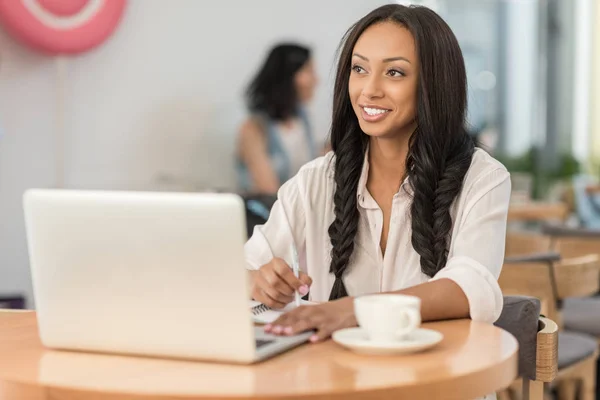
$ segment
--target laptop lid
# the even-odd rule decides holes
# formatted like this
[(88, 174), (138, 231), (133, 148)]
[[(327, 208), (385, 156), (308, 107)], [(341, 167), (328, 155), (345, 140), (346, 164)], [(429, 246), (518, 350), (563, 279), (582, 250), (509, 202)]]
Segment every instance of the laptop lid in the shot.
[(237, 195), (55, 190), (28, 190), (24, 196), (25, 219), (34, 293), (42, 342), (48, 347), (69, 349), (189, 358), (251, 362), (255, 357), (253, 325), (248, 308), (248, 287), (244, 264), (243, 247), (246, 239), (243, 201)]

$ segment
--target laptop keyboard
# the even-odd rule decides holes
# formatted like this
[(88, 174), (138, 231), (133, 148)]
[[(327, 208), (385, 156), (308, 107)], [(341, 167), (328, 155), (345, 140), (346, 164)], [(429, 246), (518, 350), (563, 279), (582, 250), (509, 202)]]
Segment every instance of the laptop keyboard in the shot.
[(259, 339), (255, 339), (256, 347), (257, 349), (262, 347), (266, 345), (274, 342), (274, 340), (267, 340)]

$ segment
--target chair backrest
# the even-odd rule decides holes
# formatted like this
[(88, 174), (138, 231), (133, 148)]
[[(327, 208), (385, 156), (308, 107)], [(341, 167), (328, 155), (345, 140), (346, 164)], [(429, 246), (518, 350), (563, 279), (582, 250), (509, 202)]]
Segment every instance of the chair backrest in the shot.
[(590, 254), (596, 254), (600, 256), (600, 230), (591, 229), (571, 228), (559, 225), (545, 225), (543, 230), (544, 235), (549, 236), (551, 240), (550, 246), (552, 250), (560, 252), (563, 258), (572, 258)]
[(556, 320), (557, 314), (556, 303), (557, 305), (557, 295), (556, 282), (554, 279), (551, 261), (517, 261), (513, 262), (505, 262), (498, 281), (504, 295), (513, 296), (529, 296), (539, 299), (541, 306), (541, 313), (551, 319)]
[(540, 314), (540, 302), (537, 298), (526, 296), (505, 296), (503, 309), (499, 319), (493, 324), (511, 333), (515, 337), (519, 344), (519, 376), (532, 380), (536, 380), (536, 349), (537, 343), (538, 321)]
[(558, 226), (545, 226), (544, 231), (545, 235), (522, 232), (507, 232), (506, 260), (517, 257), (524, 261), (534, 261), (545, 250), (551, 249), (552, 253), (546, 254), (560, 254), (561, 260), (554, 260), (551, 276), (555, 281), (556, 287), (556, 299), (560, 300), (570, 297), (577, 297), (593, 295), (600, 291), (600, 232), (583, 229), (575, 229)]
[(519, 343), (519, 375), (523, 381), (523, 398), (531, 400), (544, 400), (543, 382), (551, 382), (555, 379), (558, 369), (558, 327), (552, 320), (540, 316), (540, 303), (538, 299), (526, 296), (505, 296), (502, 314), (495, 325), (504, 329), (513, 335)]
[(554, 263), (554, 271), (557, 288), (557, 297), (559, 301), (570, 297), (581, 297), (593, 295), (600, 291), (600, 257), (595, 254), (589, 254), (583, 256), (561, 260), (561, 261)]
[(536, 348), (536, 380), (544, 382), (552, 382), (556, 377), (558, 370), (558, 325), (552, 320), (541, 316), (539, 319)]
[(550, 251), (551, 247), (551, 238), (548, 236), (530, 232), (508, 231), (506, 238), (505, 256), (520, 256), (535, 253), (542, 253)]
[(560, 311), (561, 301), (569, 297), (580, 297), (596, 294), (600, 289), (600, 261), (598, 256), (590, 255), (569, 259), (560, 259), (557, 253), (548, 253), (544, 254), (537, 254), (521, 257), (506, 257), (499, 279), (499, 285), (505, 295), (520, 295), (536, 297), (540, 300), (542, 313), (562, 327), (562, 315)]
[(590, 254), (600, 255), (600, 237), (557, 237), (552, 237), (551, 244), (551, 248), (555, 251), (559, 251), (564, 258), (572, 258)]

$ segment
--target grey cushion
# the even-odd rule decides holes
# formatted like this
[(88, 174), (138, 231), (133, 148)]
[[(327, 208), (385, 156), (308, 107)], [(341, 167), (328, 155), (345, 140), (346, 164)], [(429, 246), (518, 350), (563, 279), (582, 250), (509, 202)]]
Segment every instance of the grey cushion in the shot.
[(504, 299), (504, 306), (500, 317), (495, 323), (495, 325), (509, 332), (515, 337), (519, 344), (519, 375), (532, 380), (536, 379), (536, 355), (538, 324), (540, 309), (540, 303), (538, 299), (532, 297), (522, 296), (506, 296)]
[(596, 339), (586, 334), (564, 331), (566, 332), (559, 332), (558, 339), (558, 368), (561, 369), (567, 367), (592, 355), (598, 346)]
[(596, 336), (600, 336), (600, 297), (586, 297), (584, 298), (572, 298), (566, 299), (563, 303), (563, 318), (564, 328), (570, 331), (581, 332)]
[(541, 253), (535, 253), (519, 256), (510, 256), (505, 258), (504, 263), (513, 263), (536, 262), (552, 262), (559, 261), (561, 258), (560, 253), (556, 252), (545, 252)]

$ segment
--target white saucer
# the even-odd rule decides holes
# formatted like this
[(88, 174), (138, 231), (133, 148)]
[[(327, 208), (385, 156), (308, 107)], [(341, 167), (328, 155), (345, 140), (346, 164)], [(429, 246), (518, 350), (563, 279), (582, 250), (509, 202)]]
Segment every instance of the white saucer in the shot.
[(365, 332), (359, 327), (356, 327), (339, 330), (333, 333), (332, 338), (335, 342), (358, 353), (374, 355), (390, 355), (407, 354), (425, 350), (434, 346), (443, 339), (443, 335), (439, 332), (428, 329), (417, 329), (413, 332), (405, 339), (387, 342), (377, 342), (369, 340)]

